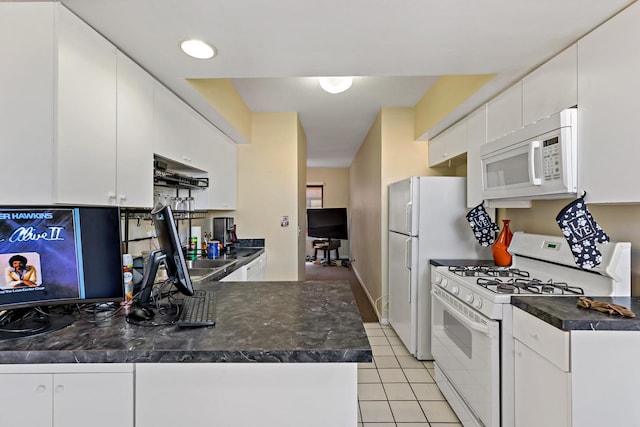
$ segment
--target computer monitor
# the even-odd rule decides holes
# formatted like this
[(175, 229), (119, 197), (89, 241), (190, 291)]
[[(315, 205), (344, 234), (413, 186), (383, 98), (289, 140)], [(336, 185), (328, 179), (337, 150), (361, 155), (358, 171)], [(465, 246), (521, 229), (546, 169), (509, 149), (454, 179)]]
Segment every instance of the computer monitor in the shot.
[(182, 249), (174, 217), (170, 206), (158, 205), (151, 212), (151, 214), (160, 248), (160, 249), (151, 252), (147, 266), (144, 272), (140, 294), (136, 301), (137, 305), (144, 307), (149, 305), (152, 290), (159, 265), (164, 262), (166, 269), (168, 280), (183, 294), (189, 296), (194, 295), (194, 291)]
[[(0, 206), (0, 264), (4, 273), (0, 281), (0, 312), (43, 307), (59, 304), (69, 304), (122, 301), (124, 297), (122, 265), (120, 209), (116, 207), (72, 207), (50, 206), (20, 207)], [(11, 327), (3, 324), (0, 329)], [(22, 326), (16, 328), (28, 329)]]

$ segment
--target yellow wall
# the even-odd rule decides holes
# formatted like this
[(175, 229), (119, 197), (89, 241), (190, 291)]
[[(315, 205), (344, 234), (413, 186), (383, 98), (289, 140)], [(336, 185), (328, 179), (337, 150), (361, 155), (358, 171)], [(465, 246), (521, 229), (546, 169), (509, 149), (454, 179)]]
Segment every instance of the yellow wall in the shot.
[[(239, 238), (266, 238), (267, 280), (298, 280), (300, 276), (304, 277), (304, 271), (299, 271), (300, 262), (298, 228), (300, 212), (299, 201), (300, 187), (305, 181), (299, 179), (301, 156), (306, 158), (306, 154), (303, 150), (297, 113), (254, 113), (252, 120), (252, 144), (238, 144), (238, 209), (232, 213), (238, 226)], [(280, 221), (282, 216), (289, 216), (289, 227), (281, 227)]]
[(216, 79), (186, 79), (207, 101), (215, 110), (249, 141), (251, 141), (252, 133), (251, 112), (246, 105), (229, 79), (225, 78), (220, 78)]
[(426, 141), (415, 141), (413, 134), (414, 124), (414, 108), (383, 108), (376, 119), (350, 167), (351, 226), (353, 269), (374, 303), (380, 317), (386, 319), (387, 271), (387, 242), (388, 184), (412, 176), (439, 174), (439, 172), (428, 168), (427, 162), (428, 154)]
[[(340, 207), (346, 207), (348, 210), (348, 218), (352, 218), (349, 209), (349, 168), (309, 168), (307, 171), (307, 185), (323, 185), (323, 207), (331, 208)], [(341, 245), (339, 252), (341, 258), (350, 258), (349, 244), (349, 240), (341, 240)], [(307, 238), (306, 247), (306, 255), (312, 256), (314, 253), (312, 246), (312, 242), (313, 238)], [(349, 231), (351, 231), (351, 224), (349, 224)]]
[(354, 272), (368, 294), (371, 301), (376, 301), (376, 309), (380, 310), (381, 286), (381, 231), (381, 204), (382, 190), (381, 186), (382, 128), (382, 118), (379, 114), (369, 131), (351, 165), (349, 174), (350, 192), (351, 234), (351, 249), (352, 267)]
[(416, 120), (415, 121), (414, 138), (418, 138), (425, 133), (489, 81), (495, 77), (495, 73), (485, 75), (465, 75), (443, 76), (436, 81), (418, 103), (415, 107)]
[[(637, 225), (640, 217), (640, 205), (596, 205), (588, 204), (588, 195), (585, 200), (592, 215), (597, 222), (609, 236), (612, 241), (626, 241), (631, 242), (632, 250), (632, 295), (640, 297), (640, 256), (637, 249), (640, 245), (640, 229)], [(532, 233), (562, 236), (559, 228), (555, 220), (557, 214), (571, 200), (552, 200), (548, 201), (534, 201), (531, 208), (525, 209), (507, 209), (503, 216), (511, 220), (510, 226), (513, 231), (524, 231)]]

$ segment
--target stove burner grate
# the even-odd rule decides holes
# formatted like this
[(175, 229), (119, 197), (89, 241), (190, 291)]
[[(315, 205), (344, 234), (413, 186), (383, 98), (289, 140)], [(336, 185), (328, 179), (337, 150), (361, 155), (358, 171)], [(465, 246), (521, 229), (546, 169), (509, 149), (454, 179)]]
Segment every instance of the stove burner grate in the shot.
[(508, 267), (488, 266), (449, 266), (449, 271), (460, 276), (471, 277), (529, 277), (529, 273), (520, 269)]
[(568, 294), (584, 295), (584, 291), (581, 287), (571, 286), (563, 282), (554, 282), (551, 279), (546, 282), (533, 278), (512, 278), (507, 281), (496, 277), (478, 277), (476, 281), (477, 284), (495, 293), (509, 293), (516, 294), (521, 293), (544, 294), (550, 295), (555, 294), (563, 295)]

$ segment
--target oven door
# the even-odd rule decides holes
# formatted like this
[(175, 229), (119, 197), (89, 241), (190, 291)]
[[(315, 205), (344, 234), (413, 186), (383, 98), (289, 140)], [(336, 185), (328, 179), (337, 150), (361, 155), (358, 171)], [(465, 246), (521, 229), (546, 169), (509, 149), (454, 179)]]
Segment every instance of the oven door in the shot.
[(432, 292), (432, 352), (435, 361), (461, 399), (485, 427), (500, 427), (500, 358), (499, 354), (500, 346), (499, 342), (500, 338), (499, 322), (488, 318), (473, 310), (441, 289), (434, 288)]

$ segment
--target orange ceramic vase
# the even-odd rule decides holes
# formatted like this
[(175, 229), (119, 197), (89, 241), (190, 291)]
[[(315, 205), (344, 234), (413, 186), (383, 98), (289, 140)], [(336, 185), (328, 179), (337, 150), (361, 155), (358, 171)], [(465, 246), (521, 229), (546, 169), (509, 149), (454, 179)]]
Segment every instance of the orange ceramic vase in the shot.
[(504, 218), (503, 223), (503, 227), (499, 235), (496, 240), (492, 246), (492, 253), (496, 266), (507, 266), (511, 265), (512, 261), (512, 256), (507, 250), (511, 241), (512, 233), (509, 226), (510, 220)]

